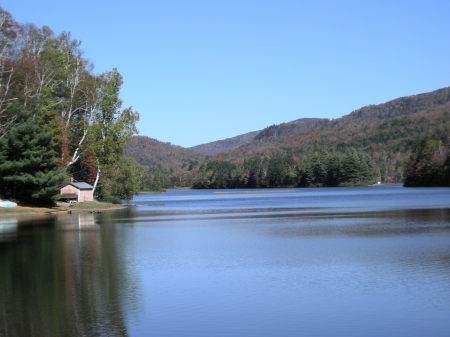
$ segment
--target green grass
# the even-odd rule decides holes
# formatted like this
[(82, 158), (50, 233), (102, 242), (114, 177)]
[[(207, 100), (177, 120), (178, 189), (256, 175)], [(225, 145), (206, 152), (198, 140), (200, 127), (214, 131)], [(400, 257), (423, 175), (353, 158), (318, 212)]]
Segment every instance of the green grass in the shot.
[(29, 212), (30, 210), (15, 208), (16, 207), (12, 208), (0, 208), (0, 214), (9, 213), (20, 213)]
[(115, 208), (119, 208), (123, 207), (122, 205), (105, 202), (91, 201), (93, 202), (84, 202), (73, 205), (75, 206), (70, 207), (70, 209), (100, 209)]
[(11, 214), (22, 213), (20, 214), (29, 213), (41, 213), (58, 212), (70, 210), (96, 210), (109, 209), (120, 208), (124, 207), (123, 205), (110, 203), (106, 202), (100, 202), (95, 201), (91, 202), (78, 203), (71, 207), (62, 206), (50, 208), (40, 207), (35, 207), (21, 206), (10, 208), (0, 208), (0, 216), (3, 214)]
[(54, 211), (58, 210), (62, 210), (59, 208), (54, 208), (34, 207), (29, 207), (17, 206), (19, 207), (7, 208), (0, 208), (0, 214), (24, 213), (42, 213)]

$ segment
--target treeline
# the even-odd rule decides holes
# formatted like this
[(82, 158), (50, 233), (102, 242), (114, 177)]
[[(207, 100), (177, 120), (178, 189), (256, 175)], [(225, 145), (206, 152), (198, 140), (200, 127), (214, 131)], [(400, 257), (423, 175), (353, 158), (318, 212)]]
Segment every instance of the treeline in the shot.
[(217, 155), (216, 159), (241, 162), (246, 158), (254, 156), (268, 156), (278, 152), (288, 153), (296, 157), (309, 157), (314, 153), (325, 149), (334, 153), (342, 153), (350, 149), (369, 154), (372, 159), (383, 182), (388, 183), (403, 183), (405, 166), (417, 142), (417, 138), (427, 134), (435, 134), (439, 128), (450, 128), (450, 88), (444, 88), (431, 92), (397, 99), (383, 104), (367, 106), (343, 117), (332, 120), (302, 120), (285, 123), (262, 130), (255, 140), (224, 154)]
[(135, 161), (122, 155), (126, 141), (137, 131), (135, 125), (139, 115), (131, 108), (123, 108), (119, 95), (123, 78), (116, 69), (99, 74), (93, 72), (93, 65), (83, 56), (79, 41), (72, 39), (69, 33), (54, 34), (49, 27), (37, 27), (31, 24), (20, 24), (7, 12), (0, 8), (0, 196), (32, 204), (50, 204), (56, 199), (60, 185), (72, 177), (76, 180), (89, 182), (94, 186), (96, 197), (101, 200), (110, 200), (114, 198), (128, 198), (140, 189), (140, 183), (144, 170)]
[(342, 185), (358, 185), (374, 183), (375, 178), (375, 172), (372, 160), (368, 155), (354, 150), (350, 150), (342, 154), (341, 153), (331, 154), (328, 153), (316, 154), (304, 165), (303, 169), (300, 169), (298, 175), (298, 186), (304, 187), (311, 186), (325, 186), (332, 187)]
[(201, 189), (206, 188), (222, 189), (229, 188), (259, 188), (305, 186), (331, 186), (368, 184), (375, 182), (375, 173), (372, 161), (368, 155), (352, 150), (341, 153), (316, 153), (310, 158), (301, 163), (291, 156), (279, 154), (268, 157), (254, 157), (247, 159), (242, 163), (219, 160), (209, 160), (202, 164), (198, 171), (198, 177), (193, 184), (193, 188)]
[(404, 185), (408, 187), (417, 186), (450, 186), (450, 142), (448, 134), (448, 130), (445, 131), (439, 134), (424, 138), (418, 143), (405, 168), (405, 180)]

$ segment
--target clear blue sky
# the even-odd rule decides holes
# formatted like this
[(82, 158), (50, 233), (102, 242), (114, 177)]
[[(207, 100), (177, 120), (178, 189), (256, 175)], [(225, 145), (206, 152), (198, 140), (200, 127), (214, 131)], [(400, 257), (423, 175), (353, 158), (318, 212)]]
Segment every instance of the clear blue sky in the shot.
[(52, 0), (2, 0), (1, 5), (19, 21), (51, 26), (55, 32), (70, 31), (74, 38), (81, 40), (85, 56), (94, 63), (96, 73), (117, 67), (125, 79), (122, 96), (126, 105), (132, 105), (141, 115), (139, 126), (140, 134), (184, 146), (191, 146), (263, 128), (270, 125), (305, 117), (337, 118), (367, 104), (381, 103), (397, 97), (429, 91), (450, 85), (450, 1), (389, 1), (381, 0), (375, 1), (201, 0), (129, 0), (125, 1), (85, 0), (70, 1)]

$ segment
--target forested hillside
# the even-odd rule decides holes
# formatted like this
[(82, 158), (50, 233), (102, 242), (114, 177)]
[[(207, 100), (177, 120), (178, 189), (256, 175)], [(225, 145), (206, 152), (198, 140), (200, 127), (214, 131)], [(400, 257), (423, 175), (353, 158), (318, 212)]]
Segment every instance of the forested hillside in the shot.
[(198, 153), (205, 155), (214, 155), (219, 153), (228, 152), (233, 150), (250, 142), (254, 139), (256, 135), (258, 135), (260, 131), (254, 131), (245, 134), (225, 139), (199, 145), (189, 148)]
[(279, 138), (272, 142), (262, 142), (255, 140), (235, 150), (220, 156), (222, 160), (242, 161), (250, 156), (268, 156), (278, 153), (283, 153), (291, 155), (301, 163), (306, 161), (315, 153), (324, 151), (333, 152), (342, 152), (349, 149), (354, 149), (368, 154), (374, 161), (376, 172), (383, 182), (401, 182), (403, 178), (404, 165), (414, 147), (421, 137), (428, 134), (443, 133), (449, 133), (450, 127), (450, 88), (445, 88), (429, 93), (400, 98), (384, 104), (367, 106), (341, 118), (333, 120), (321, 120), (314, 126), (292, 132), (285, 137)]
[(130, 139), (125, 148), (125, 155), (132, 158), (142, 165), (147, 168), (150, 175), (150, 180), (156, 180), (164, 187), (174, 187), (191, 186), (193, 181), (193, 171), (205, 157), (192, 150), (188, 149), (168, 143), (161, 142), (155, 139), (144, 136), (135, 136)]
[(206, 155), (213, 155), (230, 152), (243, 146), (249, 144), (258, 143), (275, 142), (290, 135), (307, 130), (307, 129), (316, 128), (327, 124), (328, 119), (310, 118), (304, 118), (293, 121), (277, 125), (273, 125), (261, 130), (251, 132), (230, 138), (229, 138), (195, 146), (190, 148), (196, 152)]
[[(270, 126), (260, 131), (250, 133), (224, 140), (201, 145), (191, 149), (208, 153), (217, 153), (213, 156), (203, 157), (178, 147), (176, 152), (172, 146), (162, 147), (157, 150), (144, 150), (144, 146), (133, 139), (131, 148), (138, 146), (132, 152), (128, 146), (127, 153), (141, 163), (162, 174), (168, 187), (174, 182), (189, 185), (190, 180), (198, 187), (259, 187), (305, 185), (336, 185), (336, 182), (353, 184), (379, 181), (403, 183), (404, 178), (405, 164), (409, 159), (412, 152), (425, 136), (450, 134), (450, 88), (444, 88), (428, 93), (399, 98), (383, 104), (366, 106), (338, 119), (299, 119), (291, 122)], [(344, 168), (346, 160), (361, 168), (361, 173), (358, 181), (353, 178), (345, 178)], [(365, 167), (371, 167), (372, 173), (370, 179)]]

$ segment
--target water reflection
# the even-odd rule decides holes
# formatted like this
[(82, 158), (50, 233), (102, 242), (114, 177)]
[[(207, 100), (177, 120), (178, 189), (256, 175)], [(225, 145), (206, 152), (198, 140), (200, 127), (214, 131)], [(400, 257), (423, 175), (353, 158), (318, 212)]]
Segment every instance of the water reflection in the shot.
[(128, 226), (152, 226), (156, 223), (162, 223), (173, 225), (178, 222), (203, 222), (207, 225), (213, 222), (238, 221), (257, 223), (261, 226), (268, 225), (268, 229), (271, 233), (288, 237), (335, 236), (375, 236), (404, 235), (437, 232), (450, 230), (450, 208), (404, 209), (399, 209), (376, 211), (361, 211), (356, 208), (329, 208), (315, 207), (313, 208), (270, 208), (240, 209), (219, 209), (193, 210), (189, 211), (171, 210), (142, 211), (138, 212), (131, 210), (123, 213), (123, 217), (118, 217), (113, 221)]
[(70, 216), (50, 217), (45, 218), (45, 226), (40, 226), (39, 222), (44, 220), (31, 221), (17, 218), (13, 227), (14, 220), (2, 221), (2, 230), (14, 228), (20, 240), (11, 241), (0, 245), (0, 336), (128, 336), (124, 318), (124, 309), (127, 305), (127, 293), (133, 288), (127, 275), (126, 266), (119, 250), (114, 228), (101, 228), (97, 225), (93, 214), (75, 214)]
[(366, 212), (352, 212), (318, 213), (306, 215), (297, 215), (297, 220), (284, 221), (278, 226), (270, 226), (269, 230), (271, 234), (288, 237), (297, 237), (299, 238), (336, 236), (353, 237), (376, 237), (399, 236), (437, 233), (441, 232), (446, 233), (450, 232), (450, 209), (418, 209), (416, 210), (397, 210)]
[(0, 218), (0, 242), (13, 240), (16, 236), (17, 230), (17, 219), (13, 217), (11, 218), (12, 217), (8, 218)]
[(62, 216), (58, 218), (59, 229), (66, 230), (75, 230), (75, 231), (91, 229), (92, 230), (98, 230), (98, 226), (96, 222), (94, 214), (90, 213), (79, 213), (77, 214), (70, 214)]
[(359, 188), (299, 191), (298, 198), (287, 199), (277, 195), (267, 198), (251, 194), (245, 198), (232, 194), (218, 198), (210, 191), (179, 191), (157, 196), (153, 206), (142, 206), (100, 214), (81, 213), (62, 216), (3, 219), (0, 246), (0, 336), (169, 336), (198, 337), (229, 336), (288, 337), (293, 336), (448, 337), (450, 329), (450, 226), (450, 189), (405, 190), (397, 187), (374, 189)]

